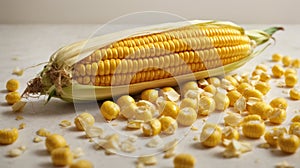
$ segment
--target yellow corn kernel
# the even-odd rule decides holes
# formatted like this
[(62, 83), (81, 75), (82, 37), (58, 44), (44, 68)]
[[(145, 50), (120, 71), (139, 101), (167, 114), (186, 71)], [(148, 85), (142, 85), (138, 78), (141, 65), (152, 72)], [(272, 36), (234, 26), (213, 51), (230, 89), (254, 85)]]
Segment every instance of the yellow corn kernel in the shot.
[(160, 121), (157, 119), (153, 119), (143, 124), (142, 131), (143, 129), (143, 134), (146, 136), (154, 136), (160, 133), (161, 131), (162, 126)]
[(6, 96), (5, 98), (7, 103), (10, 105), (11, 105), (19, 101), (20, 101), (21, 97), (19, 93), (17, 92), (9, 92)]
[(62, 147), (66, 147), (67, 145), (67, 143), (64, 137), (58, 134), (52, 134), (48, 136), (45, 141), (45, 145), (48, 151), (51, 152), (55, 149), (58, 148)]
[(207, 147), (214, 147), (218, 145), (221, 142), (222, 138), (222, 132), (221, 128), (218, 125), (214, 124), (208, 123), (206, 124), (205, 124), (200, 135), (200, 140), (202, 144), (203, 145)]
[(283, 123), (286, 119), (287, 113), (285, 109), (275, 108), (274, 108), (271, 113), (269, 117), (269, 121), (274, 124), (279, 124)]
[(265, 125), (263, 121), (255, 120), (251, 120), (242, 124), (242, 131), (244, 136), (250, 138), (257, 139), (261, 137), (263, 134), (264, 136), (265, 130)]
[(268, 103), (272, 106), (270, 107), (277, 108), (287, 109), (288, 105), (287, 101), (286, 99), (281, 97), (277, 97), (277, 98), (272, 99), (270, 103)]
[(94, 115), (89, 114), (91, 113), (85, 112), (83, 113), (82, 113), (75, 117), (77, 118), (74, 119), (74, 123), (77, 129), (77, 130), (82, 131), (86, 130), (85, 129), (85, 127), (89, 126), (93, 126), (95, 122), (95, 120), (93, 116)]
[(142, 125), (143, 122), (144, 124), (144, 121), (140, 120), (128, 120), (127, 123), (127, 128), (132, 129), (140, 129)]
[(260, 70), (264, 72), (267, 72), (268, 69), (266, 65), (264, 64), (258, 64), (255, 68), (256, 70)]
[(122, 109), (121, 107), (120, 114), (127, 119), (131, 119), (134, 118), (135, 115), (138, 108), (136, 104), (134, 103), (131, 104), (125, 107), (124, 108), (124, 105)]
[(300, 68), (300, 59), (298, 58), (295, 59), (291, 61), (293, 62), (291, 63), (292, 65), (292, 67), (296, 68)]
[(249, 99), (250, 97), (259, 98), (257, 99), (262, 99), (263, 98), (263, 94), (259, 91), (256, 89), (246, 89), (243, 94), (243, 96), (247, 99)]
[(283, 56), (281, 54), (277, 53), (276, 53), (272, 55), (272, 61), (277, 62), (281, 61)]
[(93, 168), (94, 167), (92, 163), (90, 161), (86, 160), (79, 160), (76, 162), (71, 164), (69, 168)]
[(19, 89), (19, 85), (20, 85), (19, 81), (15, 79), (12, 79), (8, 80), (6, 84), (6, 88), (9, 92), (13, 92), (18, 90)]
[(293, 87), (297, 84), (298, 80), (297, 76), (294, 74), (290, 74), (286, 76), (285, 79), (285, 83), (287, 87)]
[(211, 77), (207, 79), (207, 82), (212, 85), (216, 87), (219, 87), (221, 84), (221, 82), (219, 78), (215, 77)]
[(285, 56), (282, 58), (282, 62), (285, 67), (287, 67), (291, 65), (292, 60), (290, 56)]
[(300, 122), (300, 114), (295, 115), (292, 119), (291, 122)]
[(240, 124), (242, 120), (242, 118), (240, 114), (238, 113), (229, 112), (227, 116), (224, 117), (224, 124), (225, 126), (238, 127)]
[(184, 126), (190, 126), (196, 121), (197, 117), (197, 113), (193, 108), (189, 107), (184, 107), (186, 108), (182, 108), (179, 112), (176, 120), (177, 120), (178, 123)]
[(108, 120), (112, 120), (117, 118), (120, 112), (120, 108), (119, 105), (111, 101), (106, 101), (101, 105), (100, 110), (100, 111), (104, 118)]
[(192, 109), (197, 110), (197, 99), (185, 98), (183, 99), (182, 100), (180, 104), (180, 109), (182, 109), (186, 107), (194, 108)]
[(177, 155), (176, 155), (173, 161), (174, 165), (174, 168), (194, 168), (196, 163), (196, 161), (195, 157), (190, 154), (182, 153)]
[(164, 97), (164, 99), (168, 101), (172, 101), (174, 102), (178, 100), (180, 96), (175, 90), (174, 88), (170, 87), (165, 87), (161, 89), (160, 88), (159, 95)]
[(234, 87), (238, 86), (239, 83), (238, 82), (235, 78), (230, 75), (227, 75), (223, 78), (229, 81)]
[(264, 102), (258, 102), (253, 105), (249, 107), (249, 114), (256, 114), (258, 115), (264, 120), (268, 119), (269, 115), (272, 113), (273, 109), (270, 105)]
[(216, 109), (220, 111), (224, 111), (225, 110), (229, 107), (230, 101), (227, 95), (223, 93), (219, 92), (218, 91), (214, 97), (214, 100), (216, 105)]
[(160, 111), (161, 115), (169, 116), (175, 119), (176, 119), (179, 111), (179, 108), (177, 104), (173, 102), (169, 101), (165, 101), (163, 104), (163, 106), (161, 110)]
[(284, 71), (283, 67), (282, 67), (279, 65), (274, 65), (272, 68), (272, 72), (274, 77), (277, 78), (279, 78), (283, 76), (284, 75)]
[(117, 99), (117, 103), (121, 109), (128, 106), (128, 105), (135, 104), (135, 100), (129, 95), (124, 95), (122, 96)]
[(208, 115), (212, 112), (215, 111), (216, 107), (216, 104), (214, 99), (207, 96), (202, 96), (204, 97), (201, 97), (199, 101), (198, 114), (203, 116), (207, 116)]
[(161, 132), (165, 134), (170, 135), (174, 133), (177, 129), (178, 127), (177, 121), (173, 118), (168, 116), (162, 116), (159, 120), (161, 124)]
[(263, 119), (258, 115), (254, 114), (250, 114), (252, 115), (249, 115), (245, 117), (244, 117), (242, 122), (245, 123), (251, 121), (256, 121), (256, 120), (260, 121)]
[(295, 135), (283, 134), (280, 136), (279, 136), (278, 140), (278, 144), (281, 150), (282, 151), (286, 153), (291, 153), (291, 154), (296, 152), (299, 146), (300, 142), (299, 138)]
[(152, 113), (151, 108), (150, 108), (146, 106), (137, 106), (136, 110), (134, 111), (134, 115), (136, 120), (141, 120), (146, 122), (151, 120), (152, 118)]
[(300, 122), (294, 122), (290, 125), (289, 130), (289, 134), (292, 134), (298, 136), (300, 139)]
[(269, 130), (265, 133), (264, 138), (269, 145), (276, 147), (278, 144), (278, 137), (285, 133), (287, 133), (287, 132), (286, 128), (282, 127), (276, 127), (272, 128), (271, 130)]
[(14, 128), (10, 129), (11, 128), (6, 128), (1, 130), (0, 131), (0, 144), (3, 145), (8, 145), (14, 143), (18, 138), (18, 129)]
[(263, 73), (264, 73), (264, 71), (260, 69), (256, 69), (252, 72), (251, 76), (252, 74), (252, 78), (256, 78), (254, 77), (259, 76)]
[(270, 84), (269, 84), (265, 82), (259, 82), (255, 84), (255, 89), (259, 91), (264, 95), (265, 95), (269, 92), (271, 88)]
[(216, 87), (213, 85), (209, 85), (203, 88), (203, 90), (207, 92), (213, 94), (211, 95), (215, 95), (215, 94), (217, 91)]
[(295, 74), (296, 76), (297, 72), (294, 68), (287, 68), (285, 71), (284, 75), (285, 77), (289, 75), (290, 74)]
[(298, 88), (294, 88), (290, 90), (289, 93), (291, 99), (296, 100), (300, 100), (300, 90)]
[(155, 103), (158, 97), (158, 90), (154, 89), (146, 89), (148, 90), (144, 90), (141, 94), (141, 98), (142, 100), (146, 100), (152, 103)]
[(181, 90), (181, 95), (185, 95), (186, 94), (188, 90), (198, 90), (199, 89), (198, 85), (196, 81), (189, 81), (191, 82), (184, 83)]
[(54, 166), (66, 166), (72, 164), (73, 159), (73, 155), (70, 149), (66, 147), (55, 148), (51, 153), (51, 156), (52, 162)]
[(239, 138), (239, 134), (238, 130), (230, 126), (227, 126), (223, 128), (222, 133), (222, 139), (226, 139), (230, 140), (233, 139), (238, 140)]
[(253, 89), (253, 85), (252, 87), (249, 83), (244, 83), (246, 82), (242, 83), (237, 87), (237, 91), (241, 93), (242, 94), (243, 94), (245, 90), (252, 89)]
[(268, 82), (271, 78), (271, 77), (268, 73), (264, 72), (260, 74), (260, 81), (264, 82)]
[(233, 107), (236, 101), (241, 97), (242, 97), (242, 94), (236, 90), (234, 90), (229, 92), (228, 91), (227, 95), (230, 101), (230, 104), (228, 104), (232, 107)]

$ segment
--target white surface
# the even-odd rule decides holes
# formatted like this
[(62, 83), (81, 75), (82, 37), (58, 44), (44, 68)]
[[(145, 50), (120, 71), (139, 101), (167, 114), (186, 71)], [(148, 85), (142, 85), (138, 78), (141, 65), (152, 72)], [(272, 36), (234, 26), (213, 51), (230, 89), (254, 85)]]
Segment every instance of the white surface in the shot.
[[(134, 167), (136, 158), (116, 155), (112, 156), (106, 156), (103, 151), (97, 151), (93, 149), (93, 144), (83, 137), (84, 133), (75, 131), (74, 127), (67, 128), (63, 129), (58, 125), (61, 120), (67, 119), (72, 121), (76, 114), (73, 105), (56, 99), (51, 100), (48, 104), (44, 105), (44, 99), (33, 100), (28, 103), (23, 113), (12, 113), (10, 106), (6, 105), (4, 97), (7, 92), (5, 90), (5, 82), (11, 78), (16, 78), (21, 81), (20, 93), (24, 90), (27, 81), (35, 76), (42, 68), (42, 66), (33, 68), (25, 72), (23, 76), (17, 77), (11, 74), (12, 70), (17, 66), (23, 68), (47, 61), (50, 55), (60, 47), (87, 37), (99, 27), (96, 25), (0, 25), (0, 54), (1, 62), (0, 85), (1, 89), (0, 96), (0, 128), (12, 127), (16, 127), (23, 122), (27, 124), (26, 128), (20, 131), (18, 140), (12, 145), (4, 146), (0, 146), (0, 168), (15, 167), (52, 167), (51, 161), (49, 155), (45, 149), (44, 142), (36, 144), (32, 142), (36, 131), (40, 128), (46, 128), (52, 132), (63, 134), (72, 148), (82, 147), (86, 155), (81, 158), (90, 159), (96, 167)], [(243, 155), (239, 158), (227, 159), (222, 158), (221, 153), (224, 147), (220, 146), (211, 149), (207, 149), (200, 146), (198, 142), (193, 141), (193, 136), (199, 136), (200, 130), (198, 131), (192, 131), (178, 144), (177, 153), (186, 152), (193, 154), (197, 159), (197, 167), (213, 167), (226, 168), (255, 167), (259, 168), (272, 167), (277, 163), (285, 160), (294, 165), (300, 165), (300, 157), (299, 153), (292, 155), (285, 155), (278, 151), (274, 152), (265, 149), (257, 148), (256, 145), (264, 142), (263, 139), (250, 141), (254, 146), (254, 151)], [(299, 57), (300, 44), (299, 31), (300, 25), (285, 25), (285, 31), (276, 33), (276, 44), (235, 72), (252, 71), (254, 65), (262, 62), (266, 62), (270, 65), (269, 61), (271, 54), (277, 52), (295, 57)], [(7, 151), (21, 145), (25, 145), (29, 148), (24, 154), (16, 158), (9, 158), (5, 156)], [(288, 114), (287, 120), (283, 125), (288, 125), (291, 117), (295, 114), (294, 111), (299, 109), (299, 101), (289, 101)], [(85, 104), (79, 107), (79, 111), (89, 109), (95, 116), (97, 121), (97, 125), (103, 125), (103, 121), (98, 113), (98, 109), (92, 109), (91, 104)], [(281, 91), (289, 89), (279, 89), (273, 86), (272, 90), (266, 97), (267, 101), (277, 96), (289, 97)], [(158, 162), (157, 167), (172, 167), (173, 163), (172, 159), (162, 159), (162, 154), (157, 154)], [(269, 25), (245, 25), (246, 28), (264, 28), (269, 27)], [(15, 118), (18, 114), (24, 116), (24, 120), (16, 121)], [(105, 128), (107, 134), (115, 132), (111, 129)], [(112, 31), (123, 26), (110, 27)], [(201, 123), (199, 119), (196, 125), (200, 126)], [(20, 58), (17, 61), (12, 59), (16, 57)], [(220, 114), (217, 111), (213, 116)], [(123, 122), (118, 127), (119, 129)]]
[[(188, 19), (206, 19), (229, 20), (233, 20), (240, 23), (254, 23), (258, 24), (263, 23), (267, 24), (272, 23), (276, 23), (299, 24), (299, 9), (300, 1), (296, 0), (290, 0), (286, 1), (278, 0), (253, 0), (249, 1), (231, 0), (222, 1), (218, 0), (174, 0), (120, 0), (87, 0), (83, 1), (79, 0), (28, 0), (24, 1), (16, 0), (0, 0), (0, 23), (71, 23), (77, 23), (81, 24), (86, 23), (90, 23), (103, 24), (117, 17), (131, 13), (147, 11), (154, 11), (169, 12)], [(152, 22), (151, 20), (138, 20), (131, 23), (145, 23)]]

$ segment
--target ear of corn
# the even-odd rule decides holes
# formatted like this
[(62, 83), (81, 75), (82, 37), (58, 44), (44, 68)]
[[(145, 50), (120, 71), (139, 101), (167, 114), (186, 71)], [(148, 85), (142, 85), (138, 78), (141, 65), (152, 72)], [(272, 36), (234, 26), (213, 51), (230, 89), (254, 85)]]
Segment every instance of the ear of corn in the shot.
[[(233, 70), (241, 66), (263, 50), (258, 51), (254, 51), (255, 47), (268, 41), (275, 32), (283, 28), (275, 27), (262, 31), (257, 30), (251, 31), (246, 31), (241, 27), (229, 22), (209, 21), (202, 21), (196, 20), (194, 21), (178, 22), (133, 29), (101, 36), (88, 40), (75, 43), (60, 49), (52, 55), (48, 63), (37, 78), (31, 80), (24, 94), (48, 94), (50, 98), (54, 96), (69, 101), (103, 99), (123, 94), (133, 94), (149, 88), (168, 86), (176, 86), (178, 81), (182, 82), (192, 80), (223, 74)], [(117, 93), (113, 92), (117, 89)]]

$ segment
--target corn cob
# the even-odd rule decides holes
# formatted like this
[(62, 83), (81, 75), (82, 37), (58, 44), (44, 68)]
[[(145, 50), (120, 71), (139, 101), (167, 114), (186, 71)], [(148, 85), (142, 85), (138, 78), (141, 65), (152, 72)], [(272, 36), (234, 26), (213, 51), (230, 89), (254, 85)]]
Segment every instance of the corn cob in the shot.
[[(89, 40), (78, 42), (60, 49), (52, 55), (48, 63), (37, 77), (30, 81), (23, 95), (36, 94), (48, 94), (50, 98), (54, 96), (68, 101), (81, 100), (89, 100), (109, 98), (123, 94), (134, 94), (146, 89), (167, 86), (174, 86), (181, 82), (193, 79), (199, 79), (211, 76), (220, 75), (233, 70), (241, 66), (256, 55), (262, 51), (254, 51), (255, 47), (268, 41), (276, 31), (281, 30), (281, 27), (273, 27), (262, 31), (256, 30), (250, 31), (246, 31), (241, 27), (229, 22), (207, 21), (194, 20), (194, 21), (171, 23), (129, 30), (97, 37)], [(113, 92), (117, 89), (117, 93)]]

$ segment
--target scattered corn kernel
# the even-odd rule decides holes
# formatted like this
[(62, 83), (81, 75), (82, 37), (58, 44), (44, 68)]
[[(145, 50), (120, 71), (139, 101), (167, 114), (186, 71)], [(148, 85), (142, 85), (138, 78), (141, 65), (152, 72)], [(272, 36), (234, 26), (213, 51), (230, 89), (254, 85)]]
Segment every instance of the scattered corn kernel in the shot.
[(295, 167), (291, 165), (286, 161), (282, 161), (284, 162), (280, 162), (275, 165), (275, 168), (295, 168)]
[(117, 118), (120, 112), (120, 108), (119, 105), (111, 101), (106, 101), (101, 105), (100, 110), (101, 113), (105, 119), (109, 120), (109, 121)]
[(290, 90), (289, 93), (291, 99), (296, 100), (300, 100), (300, 92), (299, 88), (294, 88)]
[(298, 114), (294, 116), (291, 121), (294, 122), (300, 122), (300, 114)]
[(91, 138), (99, 137), (99, 138), (103, 137), (104, 132), (102, 128), (94, 126), (88, 126), (88, 128), (87, 126), (85, 130), (86, 136), (86, 137)]
[(67, 143), (64, 137), (58, 134), (52, 134), (48, 136), (45, 141), (45, 145), (48, 151), (51, 152), (55, 149), (58, 148), (62, 147), (66, 147), (67, 145)]
[(257, 70), (262, 70), (263, 72), (267, 72), (268, 68), (265, 64), (259, 64), (254, 68)]
[(277, 53), (276, 53), (272, 55), (272, 61), (277, 62), (281, 61), (283, 56), (281, 54)]
[(239, 138), (239, 134), (238, 130), (230, 126), (227, 126), (223, 128), (222, 133), (222, 139), (230, 139), (228, 140), (234, 139), (238, 140)]
[(243, 121), (242, 127), (242, 131), (245, 137), (256, 139), (260, 138), (265, 132), (265, 125), (263, 121), (262, 121), (260, 116), (256, 115), (250, 115), (246, 117), (245, 117)]
[(174, 168), (194, 168), (196, 163), (196, 160), (194, 156), (190, 154), (185, 153), (181, 153), (181, 154), (176, 155), (173, 161), (174, 165)]
[(135, 100), (129, 95), (124, 95), (122, 96), (117, 99), (117, 103), (121, 109), (122, 109), (122, 108), (135, 103)]
[(34, 143), (38, 143), (42, 141), (43, 141), (40, 137), (36, 136), (37, 137), (34, 137), (33, 141)]
[(223, 78), (226, 79), (235, 87), (238, 86), (239, 83), (238, 82), (234, 77), (230, 75), (227, 75)]
[(177, 130), (178, 126), (177, 122), (174, 118), (167, 116), (162, 116), (159, 120), (161, 124), (161, 132), (168, 135), (175, 134), (173, 133)]
[(267, 74), (269, 73), (264, 72), (260, 74), (260, 81), (264, 82), (268, 82), (271, 78), (271, 75)]
[(71, 164), (69, 168), (93, 168), (94, 167), (92, 163), (90, 161), (86, 160), (79, 160), (76, 162)]
[(242, 97), (242, 94), (236, 90), (234, 90), (229, 92), (228, 91), (227, 95), (230, 101), (230, 104), (228, 104), (232, 107), (233, 107), (236, 101), (241, 97)]
[(23, 120), (25, 118), (23, 116), (17, 115), (15, 119), (15, 120), (20, 121), (18, 120)]
[(7, 103), (10, 105), (14, 105), (12, 104), (19, 102), (21, 99), (21, 97), (19, 93), (17, 92), (9, 92), (6, 96), (5, 98)]
[(300, 122), (294, 122), (290, 125), (289, 130), (289, 134), (292, 134), (298, 136), (300, 139)]
[(93, 126), (95, 121), (94, 116), (87, 112), (83, 112), (85, 113), (82, 113), (75, 117), (77, 118), (74, 119), (74, 123), (77, 129), (77, 130), (82, 131), (84, 131), (86, 127), (91, 126)]
[(300, 68), (300, 59), (298, 58), (295, 59), (291, 61), (293, 62), (291, 63), (292, 67), (296, 68)]
[(299, 138), (295, 135), (283, 134), (279, 136), (278, 140), (278, 144), (281, 150), (282, 151), (286, 153), (295, 153), (297, 150), (299, 146), (300, 142)]
[(287, 109), (288, 105), (287, 101), (286, 99), (281, 97), (277, 97), (277, 98), (272, 99), (270, 103), (268, 103), (272, 106), (270, 107), (277, 108)]
[(71, 122), (68, 120), (62, 120), (59, 124), (59, 126), (63, 127), (67, 127), (71, 126)]
[(127, 123), (127, 128), (134, 129), (140, 129), (142, 125), (142, 123), (145, 121), (141, 120), (128, 120)]
[(226, 148), (223, 153), (223, 156), (226, 158), (238, 157), (243, 153), (244, 153), (248, 152), (252, 150), (252, 145), (250, 143), (244, 142), (240, 142), (234, 139), (232, 139), (228, 145), (227, 144)]
[(210, 84), (216, 86), (214, 87), (219, 87), (221, 84), (221, 82), (219, 78), (215, 77), (211, 77), (207, 79), (207, 82)]
[(227, 116), (224, 117), (224, 122), (225, 126), (238, 127), (242, 120), (242, 119), (241, 115), (237, 113), (229, 112)]
[(18, 129), (20, 130), (25, 128), (26, 127), (26, 123), (22, 123), (20, 124)]
[(138, 108), (136, 104), (137, 103), (132, 103), (132, 104), (125, 106), (127, 107), (123, 106), (122, 109), (121, 107), (120, 114), (127, 119), (133, 119), (135, 116), (136, 112)]
[(259, 90), (255, 89), (247, 89), (243, 92), (243, 96), (247, 99), (249, 99), (250, 97), (259, 98), (257, 99), (262, 99), (263, 97), (263, 95)]
[(159, 95), (164, 97), (165, 99), (165, 100), (174, 102), (179, 100), (180, 96), (175, 90), (174, 88), (170, 87), (166, 87), (162, 88), (159, 92)]
[(39, 129), (36, 133), (36, 134), (40, 136), (45, 137), (49, 136), (51, 133), (47, 130), (44, 128)]
[(161, 122), (157, 119), (153, 119), (143, 124), (142, 131), (143, 129), (143, 134), (146, 136), (154, 136), (160, 133), (162, 128)]
[(252, 89), (253, 89), (253, 85), (252, 87), (249, 83), (244, 83), (246, 82), (242, 83), (237, 87), (237, 91), (241, 93), (242, 94), (243, 94), (245, 90)]
[(19, 85), (20, 85), (19, 81), (15, 79), (11, 79), (7, 81), (6, 85), (6, 89), (10, 92), (14, 92), (18, 90), (19, 89)]
[(73, 158), (76, 159), (84, 155), (84, 150), (83, 152), (82, 148), (78, 147), (76, 148), (73, 150), (72, 149)]
[(26, 149), (26, 147), (24, 146), (20, 146), (20, 147), (13, 149), (9, 150), (7, 154), (9, 157), (17, 157), (24, 153), (24, 152)]
[(14, 143), (18, 138), (18, 129), (14, 128), (10, 129), (11, 128), (4, 128), (6, 129), (1, 129), (0, 132), (0, 144), (4, 145), (8, 145)]
[(214, 124), (208, 123), (206, 124), (205, 124), (200, 135), (200, 140), (202, 144), (203, 145), (209, 147), (214, 147), (218, 145), (221, 142), (222, 138), (222, 132), (221, 128), (218, 125)]
[(216, 109), (220, 111), (224, 111), (225, 110), (229, 107), (230, 101), (228, 97), (225, 92), (221, 91), (219, 91), (215, 94), (214, 98), (216, 106)]
[(204, 91), (212, 94), (212, 95), (216, 95), (215, 94), (217, 90), (215, 86), (213, 85), (209, 85), (203, 88)]
[(297, 84), (298, 80), (297, 76), (294, 74), (290, 74), (286, 76), (285, 79), (285, 83), (287, 87), (293, 87)]
[(202, 96), (204, 97), (201, 97), (199, 101), (198, 114), (203, 116), (207, 116), (208, 115), (212, 112), (215, 111), (216, 107), (216, 104), (214, 99), (207, 96)]
[(285, 56), (282, 58), (282, 62), (285, 67), (287, 67), (291, 65), (292, 60), (290, 56)]
[(272, 68), (272, 72), (274, 77), (277, 78), (279, 78), (283, 76), (284, 75), (284, 71), (283, 67), (282, 67), (279, 65), (274, 65)]
[(154, 89), (146, 89), (148, 90), (144, 90), (141, 94), (141, 98), (142, 100), (146, 100), (152, 103), (155, 103), (159, 95), (158, 92), (158, 90)]
[(235, 111), (239, 113), (244, 112), (242, 111), (246, 110), (247, 104), (246, 98), (242, 96), (241, 98), (240, 96), (239, 100), (238, 98), (234, 104), (234, 106), (233, 106)]
[(70, 149), (65, 147), (55, 148), (51, 153), (51, 156), (52, 162), (54, 166), (66, 166), (72, 164), (73, 158), (73, 157), (72, 153)]
[(146, 155), (148, 156), (142, 156), (138, 157), (138, 162), (143, 163), (145, 165), (156, 165), (157, 164), (157, 160), (155, 156), (151, 155)]
[(22, 76), (24, 72), (24, 69), (18, 68), (20, 67), (15, 67), (12, 72), (13, 75)]
[(163, 144), (163, 140), (158, 136), (154, 136), (146, 145), (147, 147), (154, 148), (161, 144), (162, 142)]
[(197, 108), (197, 99), (185, 98), (183, 99), (182, 100), (180, 104), (180, 109), (182, 109), (186, 107), (189, 107), (194, 109), (195, 111)]
[(285, 71), (284, 75), (285, 77), (289, 75), (289, 74), (293, 74), (296, 75), (297, 73), (297, 71), (293, 68), (287, 68)]
[(185, 95), (186, 94), (188, 90), (198, 90), (199, 88), (197, 82), (193, 81), (189, 81), (191, 82), (187, 82), (183, 84), (181, 91), (182, 95)]
[(180, 110), (178, 115), (177, 118), (177, 122), (182, 125), (185, 126), (190, 126), (196, 121), (197, 117), (197, 113), (193, 108), (187, 107), (185, 108), (184, 108)]
[(264, 120), (268, 119), (269, 115), (272, 113), (273, 109), (270, 105), (264, 102), (258, 102), (253, 105), (249, 107), (249, 114), (256, 114), (258, 115)]
[(255, 89), (259, 91), (264, 95), (265, 95), (269, 92), (271, 88), (270, 84), (269, 84), (265, 82), (257, 82), (259, 83), (255, 84)]
[(169, 116), (175, 119), (176, 119), (179, 111), (179, 108), (177, 104), (173, 102), (169, 101), (165, 101), (162, 106), (163, 107), (160, 111), (160, 114), (167, 116)]
[(285, 109), (275, 108), (274, 108), (270, 114), (269, 119), (270, 122), (274, 124), (279, 124), (283, 123), (286, 119), (286, 117), (287, 113)]
[(278, 144), (278, 137), (283, 134), (286, 133), (287, 133), (287, 132), (286, 128), (282, 127), (276, 127), (272, 128), (273, 129), (267, 131), (264, 136), (264, 138), (269, 145), (276, 147)]

